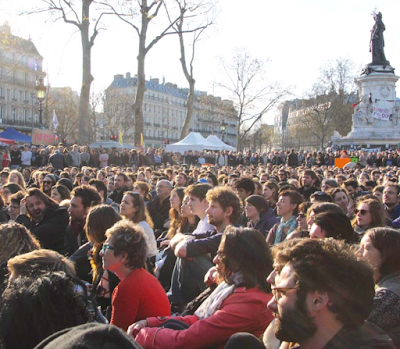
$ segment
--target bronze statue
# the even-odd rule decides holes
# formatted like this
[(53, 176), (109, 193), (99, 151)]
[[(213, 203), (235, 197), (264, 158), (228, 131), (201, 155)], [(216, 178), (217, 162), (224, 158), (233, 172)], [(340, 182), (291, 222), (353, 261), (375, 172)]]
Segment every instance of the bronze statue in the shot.
[(369, 65), (381, 65), (386, 66), (391, 64), (387, 61), (384, 52), (384, 38), (383, 33), (385, 30), (385, 26), (382, 20), (382, 16), (381, 12), (377, 13), (379, 14), (373, 13), (375, 23), (371, 31), (370, 48), (370, 52), (372, 52), (372, 63)]

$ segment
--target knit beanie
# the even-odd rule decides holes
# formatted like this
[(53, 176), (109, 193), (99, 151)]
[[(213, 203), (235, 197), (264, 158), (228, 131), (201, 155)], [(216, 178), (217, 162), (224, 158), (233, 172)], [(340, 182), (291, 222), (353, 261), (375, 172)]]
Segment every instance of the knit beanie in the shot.
[(55, 333), (47, 338), (37, 345), (34, 349), (80, 349), (84, 348), (89, 349), (142, 349), (142, 347), (137, 343), (122, 330), (112, 325), (93, 323), (86, 324), (71, 328), (65, 329)]

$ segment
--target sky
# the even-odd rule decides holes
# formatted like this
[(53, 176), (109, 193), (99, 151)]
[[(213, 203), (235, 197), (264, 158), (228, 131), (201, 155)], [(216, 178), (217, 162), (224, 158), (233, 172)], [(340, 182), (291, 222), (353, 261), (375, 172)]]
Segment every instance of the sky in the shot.
[[(244, 48), (252, 57), (267, 60), (266, 71), (269, 83), (277, 82), (291, 91), (291, 98), (304, 96), (318, 78), (321, 67), (339, 58), (350, 58), (359, 69), (372, 61), (369, 46), (370, 32), (374, 23), (372, 15), (374, 10), (382, 12), (385, 26), (385, 53), (392, 66), (400, 71), (400, 23), (398, 19), (400, 0), (284, 0), (280, 1), (262, 0), (218, 0), (216, 22), (205, 34), (197, 46), (194, 68), (197, 89), (225, 98), (231, 97), (226, 91), (218, 87), (218, 83), (226, 81), (226, 76), (221, 68), (220, 59), (229, 60), (236, 48)], [(20, 15), (24, 11), (29, 11), (34, 4), (40, 4), (42, 0), (2, 0), (0, 4), (0, 23), (7, 21), (11, 26), (12, 33), (23, 38), (31, 38), (44, 60), (43, 66), (48, 76), (48, 81), (52, 87), (68, 86), (79, 93), (81, 84), (81, 50), (80, 37), (74, 26), (49, 20), (48, 14), (36, 15)], [(100, 92), (109, 86), (115, 74), (136, 73), (138, 39), (132, 28), (118, 20), (108, 17), (105, 22), (106, 30), (100, 33), (93, 48), (92, 59), (93, 91)], [(146, 78), (159, 78), (176, 84), (180, 87), (188, 87), (180, 65), (178, 37), (170, 36), (161, 41), (149, 52), (146, 62)], [(274, 115), (270, 112), (263, 121), (272, 124)], [(161, 19), (152, 24), (151, 31), (158, 31)]]

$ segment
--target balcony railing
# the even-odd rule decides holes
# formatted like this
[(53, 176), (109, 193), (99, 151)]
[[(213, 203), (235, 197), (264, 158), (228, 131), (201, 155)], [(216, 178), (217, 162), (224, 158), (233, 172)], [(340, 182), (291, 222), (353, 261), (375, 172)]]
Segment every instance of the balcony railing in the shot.
[(39, 122), (33, 122), (29, 120), (22, 120), (18, 119), (14, 120), (13, 119), (3, 118), (4, 119), (0, 119), (0, 124), (1, 122), (2, 126), (18, 126), (30, 128), (35, 127), (33, 128), (38, 128), (39, 126)]
[(13, 76), (3, 76), (0, 78), (0, 82), (5, 82), (11, 84), (28, 87), (32, 89), (35, 87), (35, 82), (30, 81), (26, 81), (23, 79), (14, 78)]

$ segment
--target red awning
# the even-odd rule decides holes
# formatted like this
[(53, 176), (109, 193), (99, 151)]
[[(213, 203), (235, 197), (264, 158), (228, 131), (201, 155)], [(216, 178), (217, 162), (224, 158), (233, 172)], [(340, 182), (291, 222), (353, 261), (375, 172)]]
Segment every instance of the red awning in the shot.
[(15, 142), (15, 140), (13, 140), (2, 138), (0, 136), (0, 143), (4, 143), (10, 145), (14, 144)]

